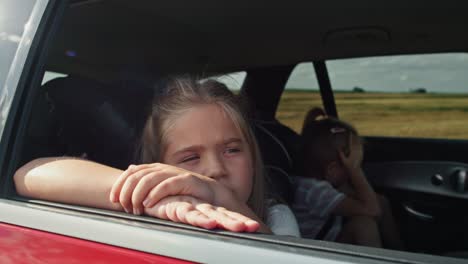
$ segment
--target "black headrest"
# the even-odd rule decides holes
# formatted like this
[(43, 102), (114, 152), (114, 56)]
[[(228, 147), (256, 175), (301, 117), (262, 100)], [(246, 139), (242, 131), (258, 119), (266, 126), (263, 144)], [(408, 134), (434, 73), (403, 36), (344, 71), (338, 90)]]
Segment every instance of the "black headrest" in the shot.
[(275, 166), (287, 171), (296, 172), (297, 162), (300, 156), (301, 136), (290, 128), (276, 121), (261, 121), (255, 120), (253, 126), (264, 160), (265, 164)]
[(62, 128), (59, 138), (66, 147), (65, 155), (80, 156), (84, 154), (91, 160), (119, 168), (124, 168), (133, 161), (136, 143), (150, 107), (153, 91), (144, 84), (134, 81), (128, 81), (111, 84), (104, 84), (93, 80), (72, 76), (51, 80), (43, 86), (54, 106)]

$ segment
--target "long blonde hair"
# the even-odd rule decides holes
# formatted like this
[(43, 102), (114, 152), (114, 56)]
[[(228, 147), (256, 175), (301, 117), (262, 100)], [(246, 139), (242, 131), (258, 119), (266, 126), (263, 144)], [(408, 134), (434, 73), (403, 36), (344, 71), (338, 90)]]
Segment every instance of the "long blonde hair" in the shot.
[(253, 167), (253, 185), (251, 193), (247, 203), (250, 208), (262, 219), (264, 215), (264, 171), (263, 164), (258, 146), (253, 133), (246, 119), (247, 109), (245, 102), (240, 96), (234, 94), (222, 83), (212, 80), (201, 81), (188, 77), (177, 77), (168, 80), (167, 84), (163, 92), (155, 96), (151, 112), (146, 122), (141, 138), (140, 153), (140, 162), (145, 163), (162, 162), (162, 156), (166, 147), (166, 133), (171, 124), (186, 111), (199, 105), (212, 104), (218, 104), (232, 121), (241, 134), (250, 150)]

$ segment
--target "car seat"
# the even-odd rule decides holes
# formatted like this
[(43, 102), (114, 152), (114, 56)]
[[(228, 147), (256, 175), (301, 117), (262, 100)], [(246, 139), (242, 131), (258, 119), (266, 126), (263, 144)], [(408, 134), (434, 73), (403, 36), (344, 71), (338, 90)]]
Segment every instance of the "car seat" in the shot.
[(281, 200), (289, 204), (293, 196), (292, 192), (294, 177), (298, 173), (297, 166), (299, 155), (300, 142), (301, 140), (299, 135), (291, 129), (275, 120), (273, 121), (267, 121), (255, 120), (253, 123), (253, 129), (257, 139), (265, 166), (267, 175), (266, 179), (268, 194), (272, 198)]
[(56, 113), (60, 126), (57, 140), (63, 147), (64, 153), (60, 155), (83, 156), (91, 160), (111, 166), (123, 169), (134, 161), (135, 148), (139, 134), (144, 124), (147, 111), (151, 104), (152, 90), (142, 83), (134, 81), (124, 81), (108, 85), (89, 79), (73, 76), (54, 79), (48, 82), (43, 87), (46, 91)]

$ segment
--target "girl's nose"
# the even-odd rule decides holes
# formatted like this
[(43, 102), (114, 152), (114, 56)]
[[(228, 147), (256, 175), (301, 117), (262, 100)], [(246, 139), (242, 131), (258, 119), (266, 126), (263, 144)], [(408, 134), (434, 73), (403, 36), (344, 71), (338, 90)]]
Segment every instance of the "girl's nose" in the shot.
[(224, 177), (226, 174), (226, 170), (223, 158), (218, 156), (219, 155), (213, 155), (213, 156), (209, 158), (207, 163), (205, 172), (206, 170), (205, 176), (216, 179)]

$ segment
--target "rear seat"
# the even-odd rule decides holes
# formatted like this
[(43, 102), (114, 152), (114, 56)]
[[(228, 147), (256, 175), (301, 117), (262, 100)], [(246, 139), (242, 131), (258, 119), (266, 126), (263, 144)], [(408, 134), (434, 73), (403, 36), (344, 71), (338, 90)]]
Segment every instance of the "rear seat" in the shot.
[[(259, 142), (265, 150), (266, 158), (265, 162), (272, 165), (276, 165), (285, 169), (293, 173), (297, 173), (299, 167), (298, 160), (299, 162), (301, 143), (301, 136), (290, 128), (275, 120), (273, 121), (266, 121), (254, 120), (255, 128), (262, 131), (266, 135), (268, 139), (274, 141), (275, 145), (279, 148), (280, 152), (270, 152), (269, 149), (273, 146), (262, 143), (263, 137), (258, 138)], [(273, 154), (278, 154), (281, 153), (281, 156), (269, 157)], [(278, 159), (284, 159), (281, 161)]]
[(134, 161), (135, 148), (139, 134), (144, 124), (148, 108), (151, 104), (152, 90), (142, 83), (134, 81), (125, 81), (108, 85), (80, 77), (69, 76), (52, 80), (46, 83), (43, 87), (51, 100), (60, 125), (58, 138), (65, 151), (59, 155), (81, 156), (85, 154), (88, 159), (111, 166), (123, 169)]
[(253, 127), (265, 165), (267, 176), (267, 186), (269, 190), (269, 195), (273, 198), (278, 198), (284, 202), (290, 203), (293, 195), (292, 191), (293, 175), (298, 174), (298, 163), (301, 138), (295, 131), (275, 120), (271, 121), (254, 120)]

